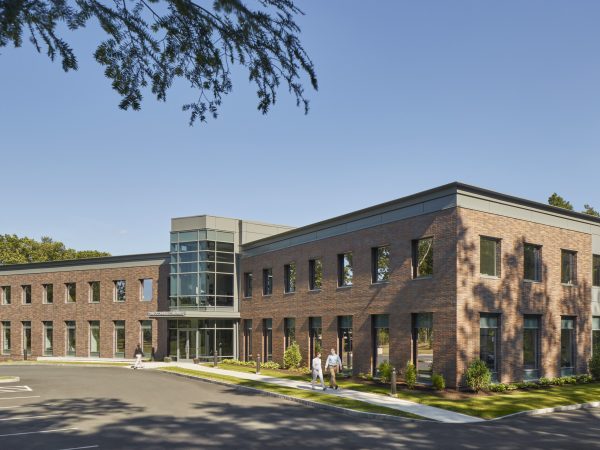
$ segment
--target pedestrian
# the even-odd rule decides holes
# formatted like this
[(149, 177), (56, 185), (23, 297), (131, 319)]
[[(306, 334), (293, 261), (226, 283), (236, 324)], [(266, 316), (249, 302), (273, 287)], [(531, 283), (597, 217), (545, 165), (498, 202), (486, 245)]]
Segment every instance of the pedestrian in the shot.
[(330, 379), (329, 383), (331, 388), (337, 390), (338, 386), (336, 382), (336, 372), (342, 369), (342, 363), (340, 357), (336, 353), (335, 349), (331, 349), (330, 355), (328, 357), (326, 361), (325, 370), (329, 369)]
[(313, 390), (315, 389), (314, 385), (317, 378), (317, 376), (320, 380), (323, 391), (327, 389), (324, 383), (322, 367), (321, 354), (320, 352), (317, 352), (316, 357), (312, 361), (312, 379), (311, 386)]
[(143, 368), (142, 361), (144, 354), (141, 347), (141, 344), (138, 343), (136, 348), (134, 352), (134, 356), (136, 360), (133, 368), (135, 369), (139, 369)]

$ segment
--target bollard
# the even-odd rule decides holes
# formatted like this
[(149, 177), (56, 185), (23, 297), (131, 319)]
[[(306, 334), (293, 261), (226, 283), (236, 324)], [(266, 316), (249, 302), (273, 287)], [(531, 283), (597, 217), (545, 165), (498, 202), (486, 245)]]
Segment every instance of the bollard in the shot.
[(397, 394), (397, 384), (396, 386), (397, 380), (397, 373), (395, 368), (392, 368), (391, 375), (391, 395), (395, 397)]
[(256, 374), (260, 374), (260, 366), (261, 358), (260, 353), (257, 354), (256, 367)]
[(218, 366), (218, 355), (216, 351), (214, 352), (213, 353), (213, 366), (216, 367)]

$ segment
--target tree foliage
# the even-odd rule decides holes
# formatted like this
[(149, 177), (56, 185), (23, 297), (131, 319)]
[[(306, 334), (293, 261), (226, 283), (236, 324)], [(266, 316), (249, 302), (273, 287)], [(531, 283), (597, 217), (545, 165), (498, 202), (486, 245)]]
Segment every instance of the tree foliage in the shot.
[[(563, 208), (574, 212), (574, 208), (572, 204), (556, 193), (553, 193), (548, 199), (548, 204), (554, 206)], [(580, 212), (596, 217), (600, 217), (600, 213), (592, 206), (589, 204), (584, 204), (584, 210)]]
[(600, 214), (595, 208), (588, 204), (584, 204), (584, 209), (582, 212), (589, 215), (597, 217), (600, 217)]
[(55, 241), (48, 237), (42, 237), (40, 241), (26, 237), (19, 237), (16, 235), (5, 234), (0, 236), (0, 265), (5, 264), (13, 264), (62, 260), (90, 258), (105, 256), (110, 256), (109, 253), (90, 250), (79, 251), (68, 248), (61, 242)]
[(232, 90), (232, 68), (237, 65), (247, 69), (249, 80), (257, 86), (258, 110), (265, 114), (276, 101), (278, 89), (283, 81), (298, 104), (308, 111), (302, 80), (307, 76), (313, 88), (317, 90), (317, 80), (313, 64), (299, 40), (300, 29), (294, 20), (303, 12), (290, 0), (255, 0), (252, 8), (243, 0), (214, 0), (210, 3), (185, 0), (0, 0), (0, 47), (12, 44), (20, 48), (25, 34), (39, 52), (45, 51), (52, 61), (60, 57), (64, 71), (77, 70), (77, 58), (71, 46), (63, 37), (64, 24), (70, 30), (82, 29), (92, 20), (98, 21), (107, 38), (97, 46), (93, 57), (105, 68), (105, 76), (111, 80), (113, 89), (121, 96), (119, 108), (140, 110), (144, 91), (147, 87), (158, 100), (165, 101), (168, 90), (177, 79), (184, 79), (198, 94), (182, 108), (190, 113), (190, 125), (197, 120), (205, 121), (208, 115), (216, 118), (222, 98)]

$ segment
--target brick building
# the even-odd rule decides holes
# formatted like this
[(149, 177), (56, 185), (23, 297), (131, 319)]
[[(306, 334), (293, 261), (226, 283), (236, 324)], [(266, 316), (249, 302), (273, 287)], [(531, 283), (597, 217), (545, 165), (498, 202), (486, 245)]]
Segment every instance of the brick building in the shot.
[[(299, 342), (305, 364), (318, 349), (337, 349), (347, 371), (377, 374), (378, 365), (387, 360), (398, 368), (413, 360), (424, 383), (436, 372), (444, 375), (449, 386), (461, 385), (467, 365), (477, 357), (485, 361), (498, 381), (513, 381), (584, 372), (594, 347), (600, 347), (600, 246), (600, 219), (458, 183), (454, 183), (300, 228), (206, 216), (172, 219), (170, 253), (0, 267), (0, 303), (5, 303), (6, 287), (10, 287), (11, 305), (0, 304), (2, 357), (19, 358), (24, 346), (30, 346), (32, 355), (99, 357), (131, 356), (134, 344), (141, 341), (160, 358), (198, 359), (237, 357), (248, 360), (258, 357), (282, 362), (284, 349), (292, 342)], [(89, 301), (95, 281), (99, 281), (99, 303)], [(142, 300), (151, 280), (153, 293), (150, 301)], [(47, 305), (47, 285), (52, 285), (53, 303)], [(69, 301), (72, 282), (75, 286), (76, 302)], [(121, 280), (125, 280), (125, 301), (121, 300)], [(74, 350), (68, 346), (75, 334)]]

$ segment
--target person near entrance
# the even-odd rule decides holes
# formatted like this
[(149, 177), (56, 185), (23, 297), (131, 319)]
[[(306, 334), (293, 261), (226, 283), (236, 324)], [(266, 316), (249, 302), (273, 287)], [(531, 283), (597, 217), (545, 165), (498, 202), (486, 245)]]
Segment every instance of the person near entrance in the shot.
[(322, 353), (318, 352), (315, 357), (312, 361), (312, 379), (311, 386), (313, 390), (315, 389), (314, 385), (317, 378), (317, 376), (320, 380), (323, 391), (327, 389), (324, 383), (322, 367), (321, 354)]
[(142, 350), (141, 345), (139, 342), (134, 352), (134, 356), (136, 359), (135, 363), (133, 367), (134, 369), (138, 369), (143, 368), (142, 361), (144, 354)]
[(325, 370), (329, 369), (330, 379), (329, 383), (331, 388), (337, 390), (338, 386), (336, 382), (336, 372), (342, 369), (342, 363), (340, 358), (336, 353), (335, 349), (331, 349), (330, 355), (328, 357), (326, 361)]

